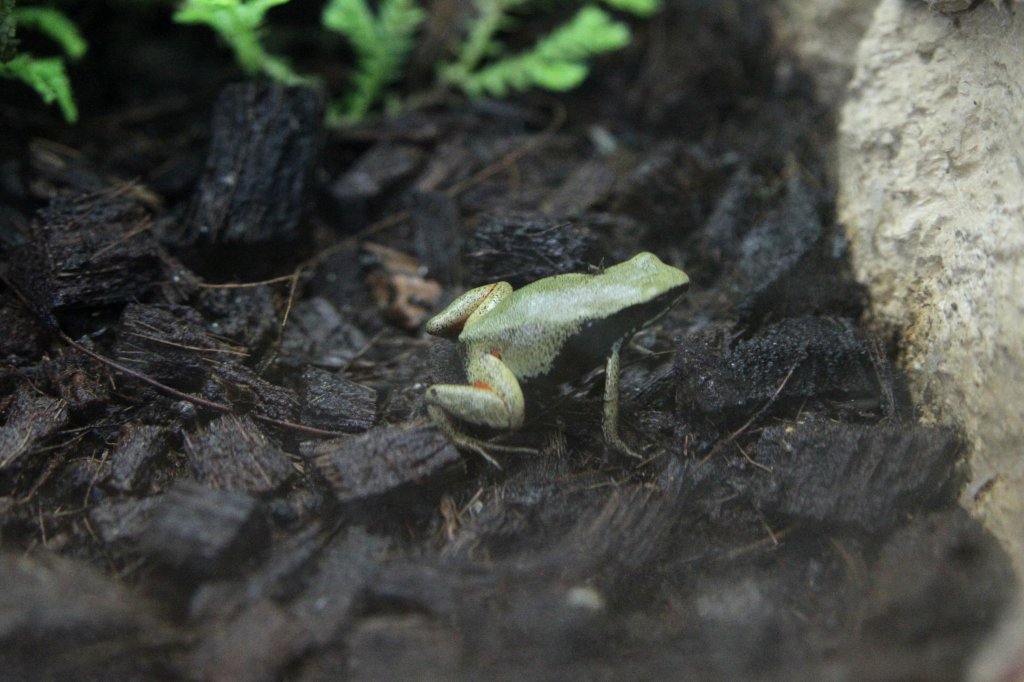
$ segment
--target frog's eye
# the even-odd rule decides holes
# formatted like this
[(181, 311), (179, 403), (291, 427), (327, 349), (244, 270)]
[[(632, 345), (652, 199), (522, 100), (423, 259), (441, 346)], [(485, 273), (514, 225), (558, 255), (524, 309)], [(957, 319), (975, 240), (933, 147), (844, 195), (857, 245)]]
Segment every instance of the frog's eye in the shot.
[(641, 252), (635, 256), (631, 261), (637, 268), (646, 270), (653, 269), (663, 264), (657, 256), (649, 252)]

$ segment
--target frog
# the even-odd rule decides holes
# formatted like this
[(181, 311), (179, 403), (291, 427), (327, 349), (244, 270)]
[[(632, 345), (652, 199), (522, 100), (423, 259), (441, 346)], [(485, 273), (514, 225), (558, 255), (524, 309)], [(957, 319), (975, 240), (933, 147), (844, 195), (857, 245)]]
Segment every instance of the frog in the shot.
[(498, 463), (488, 452), (520, 452), (532, 450), (482, 441), (464, 432), (460, 423), (513, 433), (523, 425), (527, 408), (523, 388), (541, 391), (580, 377), (605, 362), (602, 430), (605, 441), (621, 453), (635, 457), (640, 456), (621, 439), (618, 431), (620, 355), (623, 346), (638, 330), (663, 316), (684, 297), (690, 282), (685, 271), (665, 263), (652, 253), (643, 252), (597, 273), (566, 273), (543, 278), (515, 290), (506, 280), (487, 284), (466, 291), (425, 324), (427, 333), (459, 343), (468, 384), (433, 384), (426, 389), (424, 399), (429, 417), (457, 448), (478, 453), (497, 467)]

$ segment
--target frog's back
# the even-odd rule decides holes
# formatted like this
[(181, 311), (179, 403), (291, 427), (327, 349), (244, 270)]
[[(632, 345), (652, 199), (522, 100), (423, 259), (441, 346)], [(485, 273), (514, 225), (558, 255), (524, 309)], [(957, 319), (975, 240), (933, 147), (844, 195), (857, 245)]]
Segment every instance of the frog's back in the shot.
[(682, 271), (664, 264), (651, 254), (641, 254), (598, 275), (566, 274), (545, 278), (514, 291), (474, 327), (463, 332), (459, 339), (469, 348), (500, 350), (502, 360), (519, 379), (542, 377), (560, 381), (599, 364), (607, 355), (611, 346), (669, 308), (685, 291), (689, 279)]

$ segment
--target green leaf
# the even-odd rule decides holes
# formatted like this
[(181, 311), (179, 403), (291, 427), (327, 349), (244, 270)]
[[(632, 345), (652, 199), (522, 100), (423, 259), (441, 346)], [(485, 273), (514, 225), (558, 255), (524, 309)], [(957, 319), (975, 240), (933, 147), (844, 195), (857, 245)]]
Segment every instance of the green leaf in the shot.
[(536, 85), (549, 90), (562, 91), (573, 89), (584, 81), (589, 71), (585, 65), (575, 62), (546, 62), (537, 66), (532, 77)]
[(66, 15), (52, 8), (34, 7), (22, 7), (14, 9), (11, 15), (22, 26), (32, 28), (42, 33), (59, 44), (67, 56), (74, 60), (80, 59), (87, 50), (87, 44), (75, 25)]
[(67, 122), (76, 122), (78, 115), (64, 63), (61, 57), (34, 58), (26, 54), (19, 54), (6, 63), (0, 63), (0, 76), (19, 79), (34, 89), (47, 104), (57, 102)]
[(442, 76), (473, 97), (484, 95), (503, 97), (511, 90), (524, 90), (534, 86), (561, 92), (576, 87), (586, 78), (589, 70), (587, 60), (596, 55), (620, 49), (629, 43), (631, 35), (628, 27), (595, 6), (590, 5), (582, 7), (571, 20), (539, 41), (529, 50), (524, 53), (500, 59), (471, 73), (465, 73), (454, 67), (442, 72)]
[(536, 52), (550, 58), (558, 58), (570, 60), (581, 60), (590, 56), (623, 48), (629, 43), (631, 36), (628, 26), (621, 22), (613, 20), (606, 12), (592, 5), (582, 7), (571, 21), (537, 43)]
[(633, 14), (639, 17), (650, 17), (661, 9), (661, 0), (602, 0), (607, 5), (615, 9)]
[(414, 44), (414, 35), (426, 18), (426, 12), (412, 0), (382, 0), (375, 15), (364, 0), (331, 0), (324, 8), (321, 21), (324, 26), (341, 34), (350, 42), (358, 60), (352, 79), (352, 91), (340, 101), (332, 103), (330, 110), (332, 123), (355, 122), (364, 119), (385, 93), (385, 88), (399, 78), (403, 66)]
[(233, 51), (237, 63), (249, 75), (263, 74), (275, 81), (288, 85), (310, 84), (313, 79), (300, 75), (293, 70), (285, 59), (268, 53), (262, 45), (260, 34), (267, 11), (273, 7), (286, 3), (290, 0), (185, 0), (173, 16), (175, 22), (185, 24), (201, 24), (212, 28)]

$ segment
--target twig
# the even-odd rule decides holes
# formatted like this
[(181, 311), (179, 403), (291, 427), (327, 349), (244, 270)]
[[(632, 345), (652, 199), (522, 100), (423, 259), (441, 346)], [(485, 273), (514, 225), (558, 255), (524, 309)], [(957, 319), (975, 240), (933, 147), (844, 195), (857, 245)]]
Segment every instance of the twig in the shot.
[(200, 288), (219, 289), (246, 288), (252, 288), (279, 283), (285, 281), (293, 280), (296, 277), (297, 269), (296, 272), (264, 280), (258, 281), (238, 283), (201, 283), (197, 284)]
[(284, 331), (291, 312), (293, 307), (298, 285), (302, 271), (301, 266), (292, 273), (287, 302), (285, 311), (280, 324), (280, 338), (283, 338)]
[[(100, 354), (84, 346), (68, 336), (63, 330), (57, 330), (58, 334), (62, 340), (73, 348), (116, 371), (129, 376), (151, 386), (161, 392), (176, 398), (222, 413), (231, 414), (235, 412), (234, 408), (230, 405), (220, 403), (178, 390), (164, 384), (141, 372), (130, 368)], [(301, 432), (320, 437), (335, 437), (348, 435), (344, 432), (330, 431), (254, 413), (251, 415), (254, 419), (290, 430)]]

